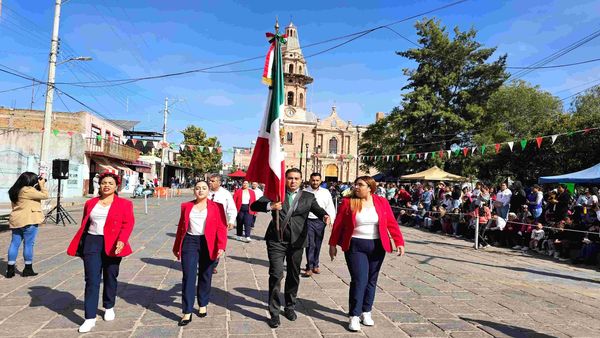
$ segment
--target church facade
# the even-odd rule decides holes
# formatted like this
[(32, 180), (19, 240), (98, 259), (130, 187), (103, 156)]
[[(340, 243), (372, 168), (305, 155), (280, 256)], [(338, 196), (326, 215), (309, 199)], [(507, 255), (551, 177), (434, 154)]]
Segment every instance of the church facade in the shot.
[[(324, 180), (348, 182), (359, 176), (373, 174), (360, 169), (360, 162), (358, 158), (358, 145), (362, 134), (368, 126), (353, 125), (352, 121), (341, 119), (334, 105), (327, 117), (322, 119), (307, 109), (308, 85), (313, 82), (313, 78), (309, 75), (306, 63), (300, 45), (296, 27), (291, 23), (286, 28), (287, 44), (282, 46), (282, 59), (284, 68), (285, 94), (285, 104), (283, 122), (283, 135), (282, 146), (285, 153), (286, 168), (300, 168), (306, 180), (311, 173), (319, 172)], [(247, 148), (237, 148), (234, 152), (233, 164), (242, 169), (246, 169), (252, 155), (252, 147)], [(377, 113), (375, 118), (381, 118), (384, 113)]]

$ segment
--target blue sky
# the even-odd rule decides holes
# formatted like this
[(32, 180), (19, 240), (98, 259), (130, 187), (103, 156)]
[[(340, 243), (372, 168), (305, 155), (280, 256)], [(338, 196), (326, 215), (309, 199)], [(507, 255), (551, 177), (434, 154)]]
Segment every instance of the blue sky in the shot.
[[(159, 1), (69, 0), (62, 8), (60, 32), (61, 41), (61, 59), (77, 56), (91, 56), (95, 60), (88, 62), (70, 62), (57, 66), (57, 83), (140, 77), (200, 68), (262, 55), (268, 50), (264, 33), (273, 30), (274, 18), (278, 16), (283, 27), (292, 20), (297, 27), (301, 46), (385, 24), (447, 4), (452, 1), (277, 1)], [(261, 73), (256, 71), (224, 74), (201, 73), (107, 88), (81, 88), (63, 85), (61, 89), (110, 118), (140, 120), (137, 130), (162, 130), (162, 111), (165, 96), (173, 101), (168, 127), (170, 141), (179, 142), (182, 138), (179, 131), (191, 123), (203, 127), (209, 135), (217, 136), (224, 147), (247, 146), (256, 136), (266, 99), (266, 87), (260, 83)], [(473, 0), (427, 15), (438, 18), (450, 29), (457, 25), (463, 30), (473, 27), (479, 32), (477, 39), (487, 47), (498, 46), (497, 55), (508, 53), (508, 66), (528, 66), (600, 28), (600, 2), (589, 0), (504, 1)], [(308, 59), (308, 69), (314, 80), (307, 97), (307, 106), (319, 116), (326, 117), (334, 103), (341, 117), (359, 124), (372, 123), (376, 111), (388, 112), (401, 101), (401, 88), (407, 83), (401, 69), (415, 65), (394, 53), (412, 46), (391, 31), (379, 30), (339, 48)], [(46, 81), (47, 63), (55, 1), (4, 0), (0, 22), (0, 64)], [(538, 70), (523, 78), (562, 99), (600, 81), (600, 62), (551, 70)], [(600, 44), (600, 37), (551, 63), (561, 64), (597, 58)], [(31, 106), (32, 88), (0, 94), (0, 106), (23, 108)], [(86, 109), (64, 95), (55, 99), (55, 110), (77, 111)], [(0, 91), (30, 84), (25, 80), (0, 73)], [(394, 25), (393, 29), (415, 41), (414, 20)], [(261, 59), (219, 69), (224, 70), (242, 70), (262, 67)], [(43, 87), (34, 89), (34, 108), (43, 109)], [(332, 43), (302, 49), (305, 55), (315, 53), (333, 45)]]

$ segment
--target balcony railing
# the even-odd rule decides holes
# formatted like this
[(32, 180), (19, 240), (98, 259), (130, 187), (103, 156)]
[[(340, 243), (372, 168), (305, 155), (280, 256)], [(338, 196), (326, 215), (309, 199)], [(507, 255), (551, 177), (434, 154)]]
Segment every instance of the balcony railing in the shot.
[(140, 152), (136, 149), (116, 142), (103, 139), (99, 140), (96, 138), (86, 138), (86, 152), (93, 154), (104, 156), (127, 161), (131, 162), (135, 162), (139, 157)]

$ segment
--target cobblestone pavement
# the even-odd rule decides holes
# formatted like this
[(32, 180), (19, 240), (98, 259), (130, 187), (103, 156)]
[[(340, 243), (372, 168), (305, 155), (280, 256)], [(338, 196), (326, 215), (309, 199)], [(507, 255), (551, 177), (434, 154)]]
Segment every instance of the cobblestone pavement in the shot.
[[(297, 321), (291, 322), (282, 317), (282, 326), (275, 330), (268, 328), (266, 304), (268, 271), (265, 244), (260, 238), (267, 224), (267, 215), (258, 216), (255, 239), (250, 245), (230, 239), (226, 258), (221, 260), (218, 274), (214, 276), (209, 316), (203, 319), (196, 317), (186, 328), (179, 328), (181, 276), (180, 266), (171, 254), (181, 198), (164, 201), (149, 200), (149, 213), (145, 216), (141, 199), (136, 201), (136, 227), (130, 241), (135, 252), (121, 263), (115, 322), (104, 322), (100, 317), (91, 335), (101, 337), (189, 337), (194, 336), (219, 337), (252, 336), (277, 337), (358, 336), (379, 337), (570, 337), (600, 337), (600, 273), (502, 249), (474, 251), (467, 242), (411, 229), (404, 229), (408, 254), (403, 258), (387, 255), (380, 277), (373, 314), (376, 325), (353, 334), (345, 330), (349, 276), (342, 255), (332, 263), (326, 256), (326, 246), (322, 252), (322, 274), (301, 280)], [(83, 266), (80, 259), (67, 256), (64, 251), (77, 226), (41, 226), (37, 241), (34, 267), (40, 274), (33, 278), (0, 279), (0, 336), (70, 337), (78, 335), (77, 328), (83, 320)], [(0, 270), (4, 273), (6, 264), (5, 251), (10, 239), (10, 231), (0, 234), (2, 256)], [(21, 258), (17, 264), (19, 271), (23, 266)], [(74, 213), (75, 219), (80, 219), (81, 213)]]

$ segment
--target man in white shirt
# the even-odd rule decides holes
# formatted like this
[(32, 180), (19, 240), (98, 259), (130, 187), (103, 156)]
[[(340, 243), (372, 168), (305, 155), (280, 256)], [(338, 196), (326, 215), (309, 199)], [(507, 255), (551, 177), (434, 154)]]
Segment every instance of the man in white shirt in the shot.
[[(231, 193), (227, 190), (221, 186), (221, 176), (218, 174), (212, 174), (209, 179), (209, 185), (208, 183), (210, 189), (209, 193), (208, 198), (213, 201), (219, 203), (223, 205), (225, 213), (227, 217), (228, 226), (228, 230), (231, 230), (236, 225), (237, 210)], [(216, 260), (214, 264), (213, 270), (213, 274), (217, 273), (218, 260)]]
[(508, 213), (510, 209), (510, 202), (512, 194), (511, 190), (507, 188), (507, 185), (504, 181), (500, 186), (500, 191), (497, 192), (495, 205), (497, 214), (504, 219), (508, 219)]
[[(313, 273), (318, 274), (320, 273), (319, 264), (319, 258), (321, 246), (323, 241), (326, 224), (315, 215), (310, 212), (307, 221), (306, 220), (307, 226), (308, 246), (306, 248), (306, 256), (307, 262), (305, 272), (302, 277), (310, 277)], [(309, 182), (310, 186), (303, 190), (314, 194), (319, 206), (325, 210), (330, 217), (332, 224), (335, 219), (336, 211), (330, 192), (326, 189), (320, 187), (322, 180), (321, 175), (318, 173), (311, 174)]]
[(263, 192), (259, 187), (259, 186), (258, 182), (252, 182), (251, 186), (251, 190), (254, 191), (256, 200), (263, 196)]

